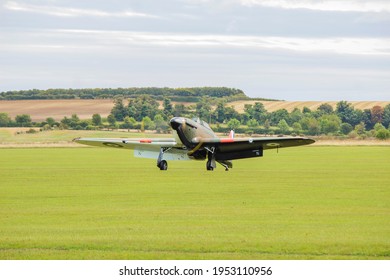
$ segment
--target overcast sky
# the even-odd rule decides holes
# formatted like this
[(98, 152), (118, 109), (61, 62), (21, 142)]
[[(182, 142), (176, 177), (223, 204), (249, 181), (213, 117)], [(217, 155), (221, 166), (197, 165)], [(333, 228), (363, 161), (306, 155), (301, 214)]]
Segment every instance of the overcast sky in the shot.
[(147, 0), (67, 0), (0, 0), (0, 91), (25, 89), (123, 87), (166, 87), (223, 86), (242, 89), (248, 96), (292, 100), (390, 100), (390, 0), (171, 0), (157, 1)]

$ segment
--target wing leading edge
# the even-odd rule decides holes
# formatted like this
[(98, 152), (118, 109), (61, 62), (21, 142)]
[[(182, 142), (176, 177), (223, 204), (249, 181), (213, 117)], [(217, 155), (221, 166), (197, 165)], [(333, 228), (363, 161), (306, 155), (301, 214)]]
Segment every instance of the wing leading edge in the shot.
[(151, 158), (158, 158), (162, 149), (163, 149), (164, 153), (164, 158), (167, 160), (188, 160), (187, 152), (179, 147), (178, 146), (176, 141), (172, 138), (77, 138), (72, 141), (82, 144), (97, 147), (105, 147), (116, 148), (129, 149), (134, 150), (134, 157)]
[(158, 150), (162, 147), (173, 147), (177, 145), (175, 139), (167, 138), (151, 138), (153, 139), (147, 138), (77, 138), (73, 140), (73, 141), (81, 144), (100, 147), (110, 147), (117, 148), (134, 149), (141, 146), (148, 147), (152, 150)]

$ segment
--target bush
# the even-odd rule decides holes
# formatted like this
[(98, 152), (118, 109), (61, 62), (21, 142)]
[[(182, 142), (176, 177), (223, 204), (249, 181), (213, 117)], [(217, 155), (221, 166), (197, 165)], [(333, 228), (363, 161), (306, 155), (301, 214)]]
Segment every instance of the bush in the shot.
[(38, 131), (34, 129), (30, 128), (32, 129), (27, 130), (26, 133), (31, 134), (38, 133)]
[(385, 140), (390, 138), (390, 131), (384, 128), (379, 130), (376, 133), (376, 138), (381, 140)]
[(347, 135), (353, 130), (352, 124), (351, 126), (349, 123), (342, 123), (340, 127), (340, 130), (342, 134)]

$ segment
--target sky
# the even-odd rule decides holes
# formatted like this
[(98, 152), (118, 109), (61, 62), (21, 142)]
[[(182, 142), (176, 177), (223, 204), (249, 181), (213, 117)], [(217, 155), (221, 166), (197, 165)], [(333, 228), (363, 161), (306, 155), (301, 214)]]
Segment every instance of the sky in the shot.
[(330, 101), (335, 100), (390, 100), (390, 0), (155, 0), (89, 0), (0, 0), (0, 91), (32, 89), (64, 88), (187, 87), (220, 86), (242, 89), (248, 96), (288, 100)]

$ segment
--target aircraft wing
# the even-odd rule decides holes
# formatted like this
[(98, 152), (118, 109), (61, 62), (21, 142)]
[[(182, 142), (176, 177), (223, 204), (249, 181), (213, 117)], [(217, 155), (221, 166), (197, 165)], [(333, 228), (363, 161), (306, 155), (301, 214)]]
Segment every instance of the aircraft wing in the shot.
[(263, 150), (281, 148), (298, 146), (311, 144), (315, 142), (314, 140), (302, 137), (254, 137), (252, 138), (194, 138), (192, 142), (196, 145), (194, 149), (189, 152), (189, 156), (197, 150), (202, 148), (215, 149), (218, 158), (226, 160), (258, 156), (262, 156)]
[(177, 146), (177, 142), (172, 138), (77, 138), (72, 141), (82, 144), (99, 147), (107, 147), (125, 149), (130, 149), (134, 150), (134, 156), (137, 157), (149, 158), (153, 158), (157, 159), (159, 155), (161, 148), (168, 151), (164, 153), (164, 158), (168, 160), (184, 160), (189, 159), (187, 155), (187, 151)]
[(82, 144), (91, 146), (106, 147), (121, 148), (130, 149), (134, 149), (138, 147), (146, 147), (151, 150), (160, 150), (161, 147), (173, 147), (177, 145), (175, 139), (171, 138), (77, 138), (72, 141)]

